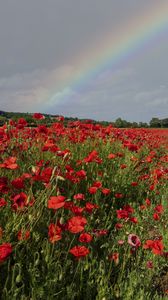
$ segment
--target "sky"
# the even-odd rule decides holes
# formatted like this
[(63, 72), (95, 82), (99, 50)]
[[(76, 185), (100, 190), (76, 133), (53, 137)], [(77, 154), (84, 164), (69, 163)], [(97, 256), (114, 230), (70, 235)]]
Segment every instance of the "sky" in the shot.
[[(143, 37), (158, 16), (153, 11), (160, 12), (160, 23), (162, 19), (162, 14), (168, 18), (168, 0), (52, 0), (0, 0), (0, 110), (20, 112), (41, 112), (74, 117), (113, 121), (120, 117), (129, 121), (142, 121), (149, 122), (152, 117), (164, 118), (168, 117), (168, 22), (159, 30), (150, 30), (144, 41)], [(135, 43), (131, 45), (131, 33), (135, 25), (134, 37)], [(121, 51), (121, 55), (113, 53), (116, 48), (116, 53)], [(143, 29), (142, 38), (140, 34), (141, 28)], [(165, 4), (165, 9), (159, 8)], [(129, 43), (127, 48), (125, 43)]]

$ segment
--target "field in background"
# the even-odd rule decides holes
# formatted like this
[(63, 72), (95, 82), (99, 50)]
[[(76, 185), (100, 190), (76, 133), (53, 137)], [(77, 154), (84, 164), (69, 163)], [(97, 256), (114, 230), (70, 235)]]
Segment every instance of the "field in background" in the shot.
[(25, 120), (21, 118), (16, 122), (12, 121), (0, 128), (0, 267), (0, 291), (2, 299), (75, 299), (95, 299), (99, 300), (122, 299), (166, 299), (168, 292), (168, 176), (168, 129), (122, 129), (79, 121), (68, 122), (65, 127), (63, 117), (58, 118), (50, 127), (43, 125), (44, 117), (40, 114), (34, 114), (33, 119), (38, 127), (28, 128)]

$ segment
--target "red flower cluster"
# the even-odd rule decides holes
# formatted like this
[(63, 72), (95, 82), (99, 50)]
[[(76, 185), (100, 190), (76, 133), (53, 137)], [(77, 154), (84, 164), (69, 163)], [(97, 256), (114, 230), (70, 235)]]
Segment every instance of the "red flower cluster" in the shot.
[(10, 158), (6, 159), (5, 160), (1, 165), (0, 163), (0, 168), (4, 168), (14, 170), (18, 168), (18, 166), (16, 162), (17, 158), (15, 157), (8, 157)]
[(143, 248), (146, 249), (151, 249), (154, 254), (157, 255), (162, 255), (163, 253), (164, 246), (162, 240), (147, 240), (144, 245)]

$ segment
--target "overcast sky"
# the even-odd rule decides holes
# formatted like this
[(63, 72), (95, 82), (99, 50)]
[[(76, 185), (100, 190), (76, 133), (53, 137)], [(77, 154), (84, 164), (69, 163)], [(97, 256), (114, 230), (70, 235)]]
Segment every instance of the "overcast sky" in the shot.
[[(102, 70), (80, 89), (71, 82), (75, 72), (83, 73), (83, 65), (80, 70), (80, 57), (92, 58), (88, 51), (92, 51), (94, 45), (101, 44), (105, 36), (111, 32), (116, 32), (132, 19), (149, 11), (149, 16), (154, 4), (158, 3), (158, 0), (51, 0), (0, 0), (0, 110), (10, 111), (51, 113), (78, 117), (112, 121), (119, 117), (132, 121), (149, 121), (152, 117), (167, 118), (168, 112), (168, 28), (154, 37), (148, 44), (124, 61), (118, 61), (117, 65)], [(75, 66), (75, 61), (79, 61), (79, 66)], [(159, 0), (160, 4), (168, 0)], [(88, 65), (93, 62), (88, 61)]]

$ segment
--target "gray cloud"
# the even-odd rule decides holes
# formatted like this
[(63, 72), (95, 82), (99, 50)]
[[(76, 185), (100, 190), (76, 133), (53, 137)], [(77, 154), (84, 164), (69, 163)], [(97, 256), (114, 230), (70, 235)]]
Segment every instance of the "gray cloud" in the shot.
[(63, 78), (65, 83), (72, 75), (73, 67), (69, 65), (64, 65), (55, 69), (50, 70), (38, 69), (31, 72), (19, 73), (8, 77), (0, 78), (0, 89), (1, 109), (13, 111), (31, 111), (29, 112), (39, 111), (43, 105), (46, 101), (46, 99), (50, 99), (52, 97), (52, 93), (56, 90), (61, 88)]
[(77, 116), (83, 118), (88, 118), (86, 117), (102, 120), (107, 120), (111, 121), (119, 117), (133, 121), (146, 121), (153, 117), (153, 115), (160, 117), (166, 117), (168, 104), (168, 86), (160, 86), (154, 90), (146, 90), (142, 92), (141, 85), (137, 82), (134, 70), (128, 69), (122, 70), (116, 70), (111, 77), (111, 73), (102, 74), (98, 81), (94, 82), (90, 88), (81, 94), (69, 89), (63, 91), (63, 93), (57, 94), (55, 100), (53, 98), (53, 108), (48, 108), (48, 113), (53, 110), (58, 99), (62, 97), (65, 100), (55, 106), (60, 114), (64, 111), (67, 116)]
[[(129, 120), (148, 121), (154, 115), (160, 117), (167, 117), (168, 105), (167, 97), (168, 93), (168, 62), (167, 58), (168, 48), (168, 30), (164, 30), (155, 39), (124, 61), (118, 63), (115, 67), (105, 70), (79, 88), (71, 85), (72, 79), (80, 70), (80, 57), (85, 57), (86, 52), (89, 58), (89, 51), (97, 45), (101, 45), (101, 41), (112, 32), (116, 32), (131, 19), (149, 11), (149, 15), (157, 0), (140, 1), (130, 0), (84, 0), (0, 0), (0, 109), (11, 111), (36, 111), (57, 113), (68, 115), (108, 120), (114, 119), (120, 116)], [(74, 63), (77, 59), (79, 66)], [(161, 0), (159, 3), (166, 2)]]

